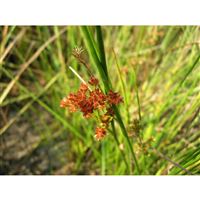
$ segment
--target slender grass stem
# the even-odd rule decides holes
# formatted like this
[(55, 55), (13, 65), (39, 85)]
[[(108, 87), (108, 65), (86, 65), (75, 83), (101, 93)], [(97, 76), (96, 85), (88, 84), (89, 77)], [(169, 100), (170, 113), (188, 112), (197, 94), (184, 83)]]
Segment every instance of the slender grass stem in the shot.
[(134, 160), (137, 172), (139, 174), (141, 173), (137, 160), (135, 153), (133, 149), (133, 147), (128, 135), (128, 134), (125, 127), (119, 112), (116, 106), (114, 108), (118, 123), (119, 123), (121, 130), (126, 139), (127, 142), (132, 155), (133, 159)]
[[(111, 122), (112, 129), (111, 133), (113, 136), (119, 148), (120, 143), (117, 137), (115, 126), (114, 121)], [(129, 170), (130, 173), (131, 171), (131, 169), (130, 169), (127, 161), (126, 158), (124, 151), (120, 149), (120, 151), (122, 155), (123, 159), (127, 169)]]
[(136, 73), (134, 68), (133, 67), (133, 71), (135, 83), (134, 85), (135, 89), (137, 102), (138, 108), (138, 113), (139, 119), (141, 122), (142, 117), (141, 116), (141, 108), (139, 94), (137, 82), (137, 78)]
[(171, 163), (178, 168), (179, 168), (185, 172), (189, 175), (192, 175), (192, 172), (191, 172), (185, 168), (183, 167), (178, 163), (172, 160), (167, 156), (157, 150), (158, 149), (153, 148), (151, 149), (150, 150), (157, 154), (161, 157), (165, 159), (166, 160)]
[(108, 77), (108, 73), (107, 69), (106, 58), (104, 47), (104, 44), (102, 34), (101, 28), (100, 26), (96, 26), (97, 34), (97, 41), (99, 42), (97, 42), (99, 49), (100, 54), (99, 57), (100, 55), (100, 60), (106, 76)]
[(110, 85), (107, 77), (103, 69), (101, 62), (99, 60), (98, 55), (93, 44), (91, 36), (87, 27), (83, 26), (82, 28), (81, 26), (81, 30), (85, 40), (85, 43), (89, 51), (91, 57), (94, 63), (95, 63), (100, 75), (103, 82), (104, 83), (105, 91), (108, 91), (110, 87), (108, 86)]
[(102, 152), (101, 161), (101, 175), (105, 175), (106, 173), (106, 141), (102, 141), (101, 144), (101, 154)]
[(122, 76), (120, 69), (120, 68), (117, 58), (116, 54), (114, 50), (113, 48), (113, 50), (114, 56), (117, 68), (118, 73), (120, 80), (120, 81), (122, 88), (125, 100), (125, 104), (127, 117), (128, 124), (130, 124), (130, 119), (129, 108), (127, 95), (126, 90), (125, 84), (123, 79)]
[(88, 86), (89, 90), (92, 91), (92, 90), (88, 85), (86, 81), (74, 70), (70, 65), (69, 68), (77, 77), (78, 77), (81, 82)]

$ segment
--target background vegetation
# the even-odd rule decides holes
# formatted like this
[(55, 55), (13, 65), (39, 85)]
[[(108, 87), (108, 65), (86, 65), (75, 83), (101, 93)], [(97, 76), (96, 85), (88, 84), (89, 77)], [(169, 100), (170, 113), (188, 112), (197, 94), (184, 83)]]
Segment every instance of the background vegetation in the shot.
[[(104, 27), (54, 27), (39, 26), (35, 27), (0, 27), (0, 163), (0, 174), (102, 174), (116, 175), (137, 174), (150, 175), (200, 174), (200, 61), (200, 28), (191, 26), (185, 27), (142, 26)], [(99, 80), (102, 87), (106, 91), (111, 87), (122, 95), (125, 102), (115, 109), (116, 119), (109, 128), (110, 132), (103, 141), (99, 142), (94, 139), (95, 129), (95, 120), (91, 119), (87, 120), (79, 113), (70, 113), (66, 110), (61, 109), (59, 105), (62, 98), (71, 92), (77, 91), (81, 82), (67, 67), (72, 66), (87, 82), (89, 78), (85, 69), (72, 55), (72, 51), (76, 46), (85, 48), (83, 55), (90, 66), (92, 71)]]

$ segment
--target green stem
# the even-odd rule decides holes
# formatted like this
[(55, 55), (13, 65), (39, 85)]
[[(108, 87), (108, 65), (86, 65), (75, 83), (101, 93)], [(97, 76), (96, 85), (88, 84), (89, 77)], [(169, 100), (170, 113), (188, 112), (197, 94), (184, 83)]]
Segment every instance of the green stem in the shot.
[(100, 75), (103, 82), (104, 83), (105, 91), (108, 91), (109, 89), (109, 83), (106, 75), (103, 69), (101, 62), (100, 62), (96, 51), (93, 44), (92, 39), (89, 32), (88, 28), (86, 26), (82, 26), (84, 27), (81, 27), (81, 30), (85, 38), (85, 43), (87, 47), (89, 50), (90, 55), (93, 60), (94, 64), (95, 63)]
[(141, 110), (140, 101), (138, 89), (137, 82), (137, 78), (136, 73), (134, 68), (133, 67), (133, 71), (135, 83), (134, 85), (135, 85), (136, 96), (138, 107), (138, 113), (139, 119), (141, 122), (142, 117), (141, 119)]
[(134, 160), (137, 172), (139, 174), (141, 173), (137, 160), (135, 153), (133, 149), (132, 145), (128, 136), (128, 134), (125, 127), (120, 114), (116, 106), (114, 108), (115, 114), (117, 118), (117, 120), (120, 126), (122, 132), (125, 137), (127, 142), (133, 158)]
[[(118, 147), (119, 147), (120, 143), (117, 137), (116, 131), (115, 128), (115, 123), (113, 119), (111, 122), (112, 130), (111, 134), (112, 134), (116, 142)], [(128, 161), (127, 163), (126, 157), (123, 151), (123, 150), (120, 149), (120, 151), (122, 155), (123, 159), (127, 169), (129, 170), (130, 173), (131, 171), (129, 168)]]
[[(110, 90), (112, 87), (108, 76), (105, 71), (105, 68), (107, 72), (107, 65), (103, 66), (102, 63), (106, 61), (99, 60), (98, 55), (93, 44), (94, 39), (90, 38), (92, 37), (89, 32), (88, 27), (84, 26), (80, 28), (82, 29), (81, 30), (85, 40), (85, 43), (89, 51), (91, 57), (96, 65), (97, 68), (99, 72), (101, 78), (103, 82), (104, 86), (106, 92)], [(128, 134), (125, 127), (121, 116), (116, 106), (115, 105), (114, 109), (116, 116), (122, 132), (125, 137), (131, 152), (133, 159), (135, 163), (136, 169), (138, 174), (140, 174), (140, 171), (136, 156), (131, 143), (129, 139)], [(99, 41), (97, 41), (98, 45), (98, 47), (102, 47), (101, 48), (104, 46), (100, 43), (103, 43), (103, 39)], [(98, 29), (97, 31), (99, 35), (98, 38), (102, 37), (101, 29)], [(101, 55), (100, 57), (101, 59), (105, 59), (105, 55)], [(104, 50), (102, 53), (100, 50), (100, 54), (105, 54)]]
[[(111, 121), (112, 130), (111, 134), (112, 134), (119, 148), (120, 143), (117, 137), (117, 136), (115, 128), (114, 121), (115, 120)], [(121, 153), (126, 166), (130, 173), (131, 171), (129, 168), (128, 161), (127, 163), (126, 157), (123, 151), (123, 150), (120, 149), (120, 151)]]
[(123, 79), (122, 76), (120, 69), (120, 68), (117, 58), (116, 54), (114, 50), (113, 48), (113, 50), (114, 56), (116, 64), (119, 77), (123, 92), (125, 101), (126, 112), (127, 116), (127, 121), (129, 125), (130, 123), (130, 117), (129, 110), (128, 99), (127, 97), (125, 84)]
[(99, 42), (97, 42), (100, 54), (99, 57), (100, 55), (100, 60), (102, 64), (102, 66), (107, 77), (108, 77), (107, 66), (106, 62), (106, 58), (105, 53), (103, 40), (101, 28), (100, 26), (96, 26), (97, 34), (97, 41)]

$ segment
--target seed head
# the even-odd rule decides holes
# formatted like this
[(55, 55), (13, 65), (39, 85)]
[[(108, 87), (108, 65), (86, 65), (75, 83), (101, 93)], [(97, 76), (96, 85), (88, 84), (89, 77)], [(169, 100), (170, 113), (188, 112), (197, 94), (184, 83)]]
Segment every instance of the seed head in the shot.
[(111, 104), (116, 105), (122, 102), (123, 102), (123, 98), (118, 94), (120, 93), (114, 92), (111, 90), (108, 92), (107, 99), (110, 105)]
[(90, 85), (97, 86), (99, 83), (98, 79), (93, 76), (91, 76), (89, 81), (88, 81)]
[(98, 141), (103, 139), (106, 135), (106, 129), (101, 127), (97, 127), (95, 131), (95, 137), (97, 141), (98, 139)]
[(92, 103), (93, 103), (94, 109), (101, 108), (105, 107), (106, 105), (106, 95), (104, 95), (102, 91), (98, 88), (96, 88), (96, 89), (90, 92), (90, 98), (89, 98)]

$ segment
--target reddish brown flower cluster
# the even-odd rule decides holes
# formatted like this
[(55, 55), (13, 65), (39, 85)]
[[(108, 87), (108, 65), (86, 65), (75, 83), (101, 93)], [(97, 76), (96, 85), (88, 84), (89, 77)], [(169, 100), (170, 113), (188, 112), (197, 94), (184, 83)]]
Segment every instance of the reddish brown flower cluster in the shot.
[(97, 127), (95, 131), (95, 137), (98, 141), (99, 140), (103, 139), (106, 135), (106, 129), (101, 127)]
[(112, 104), (116, 105), (120, 103), (121, 102), (123, 102), (123, 100), (121, 96), (117, 93), (110, 90), (107, 97), (109, 103)]
[(92, 75), (89, 81), (89, 84), (96, 86), (100, 83), (99, 82), (98, 79), (93, 76)]
[(98, 141), (105, 137), (106, 133), (106, 129), (107, 129), (110, 122), (113, 118), (114, 113), (112, 109), (112, 105), (116, 105), (124, 101), (123, 100), (122, 98), (119, 94), (114, 92), (110, 90), (106, 96), (102, 91), (99, 86), (99, 81), (93, 75), (88, 82), (91, 86), (95, 86), (93, 90), (89, 89), (89, 88), (86, 84), (82, 83), (77, 93), (70, 93), (67, 98), (66, 96), (61, 100), (60, 107), (64, 108), (68, 107), (70, 112), (74, 112), (78, 110), (82, 112), (84, 117), (87, 118), (91, 117), (94, 112), (98, 110), (99, 112), (103, 112), (105, 113), (99, 116), (101, 123), (100, 122), (100, 127), (97, 127), (95, 133), (95, 137)]

